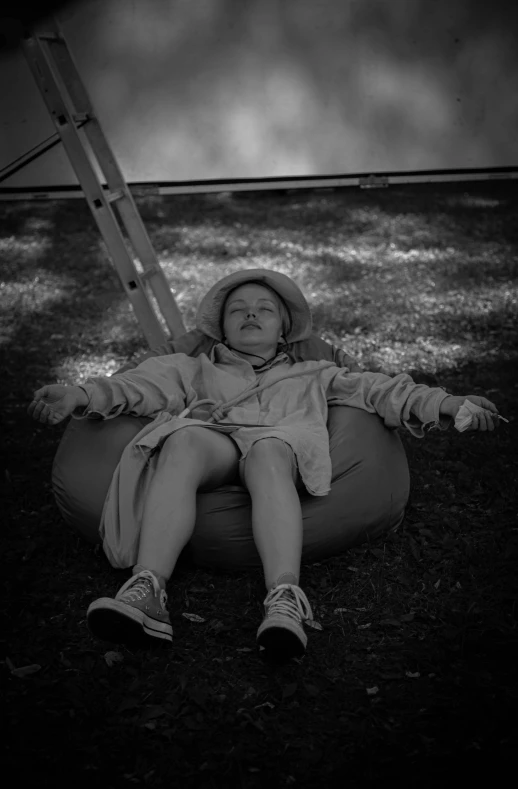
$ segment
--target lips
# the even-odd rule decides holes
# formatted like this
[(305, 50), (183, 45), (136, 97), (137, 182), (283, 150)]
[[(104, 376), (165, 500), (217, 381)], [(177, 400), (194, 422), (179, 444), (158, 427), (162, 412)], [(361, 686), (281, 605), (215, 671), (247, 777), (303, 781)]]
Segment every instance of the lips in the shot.
[(252, 322), (247, 322), (240, 328), (244, 329), (250, 327), (261, 328), (259, 324)]

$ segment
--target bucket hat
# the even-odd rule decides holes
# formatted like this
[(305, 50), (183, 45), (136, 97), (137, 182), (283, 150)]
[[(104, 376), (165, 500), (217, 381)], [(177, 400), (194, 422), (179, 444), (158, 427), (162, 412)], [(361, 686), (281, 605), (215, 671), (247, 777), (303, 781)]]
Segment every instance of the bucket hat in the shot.
[(277, 293), (284, 302), (290, 314), (291, 326), (286, 338), (286, 342), (290, 343), (306, 339), (312, 334), (312, 320), (309, 306), (302, 292), (293, 280), (282, 273), (266, 269), (248, 269), (235, 272), (223, 278), (214, 284), (203, 298), (199, 306), (196, 319), (197, 328), (205, 334), (222, 343), (223, 339), (221, 324), (221, 317), (224, 304), (229, 293), (239, 286), (251, 282), (262, 284), (269, 287)]

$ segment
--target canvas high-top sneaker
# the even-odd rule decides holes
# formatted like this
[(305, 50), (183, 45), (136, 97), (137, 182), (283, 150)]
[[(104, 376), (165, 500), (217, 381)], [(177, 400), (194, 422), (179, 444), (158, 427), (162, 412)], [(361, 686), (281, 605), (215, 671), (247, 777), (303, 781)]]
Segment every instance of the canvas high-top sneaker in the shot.
[(264, 601), (265, 617), (257, 632), (257, 645), (267, 650), (268, 656), (284, 660), (294, 657), (299, 657), (304, 654), (307, 644), (307, 636), (304, 631), (303, 622), (316, 629), (322, 629), (321, 625), (313, 620), (313, 615), (311, 607), (304, 592), (299, 586), (292, 584), (281, 584), (271, 588)]
[(130, 578), (120, 589), (114, 598), (99, 598), (90, 605), (87, 612), (87, 621), (90, 631), (100, 639), (116, 643), (149, 644), (154, 639), (172, 640), (173, 632), (167, 607), (167, 595), (165, 590), (161, 589), (158, 580), (151, 571), (143, 570)]

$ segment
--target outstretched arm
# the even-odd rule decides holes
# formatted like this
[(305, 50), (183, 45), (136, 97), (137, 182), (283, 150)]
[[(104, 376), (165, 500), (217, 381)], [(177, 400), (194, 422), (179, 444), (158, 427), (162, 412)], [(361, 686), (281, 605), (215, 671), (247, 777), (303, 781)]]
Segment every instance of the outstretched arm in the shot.
[(41, 423), (56, 424), (70, 415), (78, 419), (91, 417), (96, 418), (111, 419), (123, 414), (135, 416), (152, 416), (164, 411), (177, 413), (185, 408), (186, 398), (192, 399), (194, 393), (190, 384), (190, 363), (182, 364), (187, 357), (182, 354), (172, 356), (160, 357), (147, 360), (133, 370), (110, 377), (96, 377), (87, 380), (85, 384), (74, 386), (53, 385), (44, 387), (36, 392), (27, 412)]
[(458, 396), (450, 395), (441, 403), (440, 410), (441, 414), (455, 419), (455, 418), (466, 399), (483, 410), (471, 415), (472, 420), (468, 430), (491, 431), (498, 427), (501, 419), (495, 404), (485, 398), (473, 395), (463, 396)]
[(43, 424), (56, 425), (72, 414), (77, 409), (84, 409), (88, 403), (88, 394), (79, 386), (69, 386), (58, 384), (45, 386), (34, 392), (33, 399), (26, 410), (29, 416)]
[[(415, 437), (423, 437), (426, 428), (438, 428), (444, 430), (450, 426), (466, 397), (453, 397), (440, 388), (417, 384), (406, 374), (397, 375), (392, 378), (380, 373), (348, 373), (330, 370), (327, 391), (327, 399), (330, 404), (341, 404), (359, 408), (378, 415), (383, 418), (385, 425), (390, 428), (405, 426)], [(484, 398), (471, 397), (467, 398), (496, 415), (493, 419), (488, 417), (474, 423), (472, 429), (493, 429), (498, 420), (496, 407)], [(489, 427), (490, 422), (494, 427)]]

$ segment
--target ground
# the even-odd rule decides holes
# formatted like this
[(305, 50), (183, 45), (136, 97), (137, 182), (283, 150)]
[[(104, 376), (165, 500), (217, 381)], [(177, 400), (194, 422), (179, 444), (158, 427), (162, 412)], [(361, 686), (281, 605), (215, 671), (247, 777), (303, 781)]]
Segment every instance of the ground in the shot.
[(179, 564), (168, 588), (174, 631), (174, 645), (140, 652), (94, 641), (86, 628), (85, 610), (95, 597), (115, 593), (127, 574), (111, 569), (101, 552), (64, 525), (51, 489), (51, 464), (65, 427), (45, 428), (25, 414), (34, 390), (47, 383), (84, 381), (89, 375), (109, 374), (147, 348), (84, 200), (0, 203), (0, 341), (3, 431), (3, 696), (8, 718), (3, 771), (17, 776), (16, 785), (127, 787), (131, 786), (248, 787), (378, 786), (381, 781), (407, 786), (451, 786), (503, 776), (517, 749), (517, 490), (517, 191), (512, 181), (305, 192), (138, 198), (139, 209), (189, 328), (193, 328), (196, 305), (207, 288), (225, 274), (242, 267), (271, 267), (294, 277), (310, 301), (317, 333), (355, 356), (366, 369), (419, 370), (454, 394), (479, 394), (492, 399), (509, 422), (493, 433), (434, 433), (421, 440), (401, 431), (411, 470), (412, 490), (403, 525), (374, 546), (363, 546), (302, 570), (301, 583), (324, 630), (310, 630), (306, 657), (281, 667), (265, 664), (254, 648), (264, 592), (261, 572), (225, 573)]

